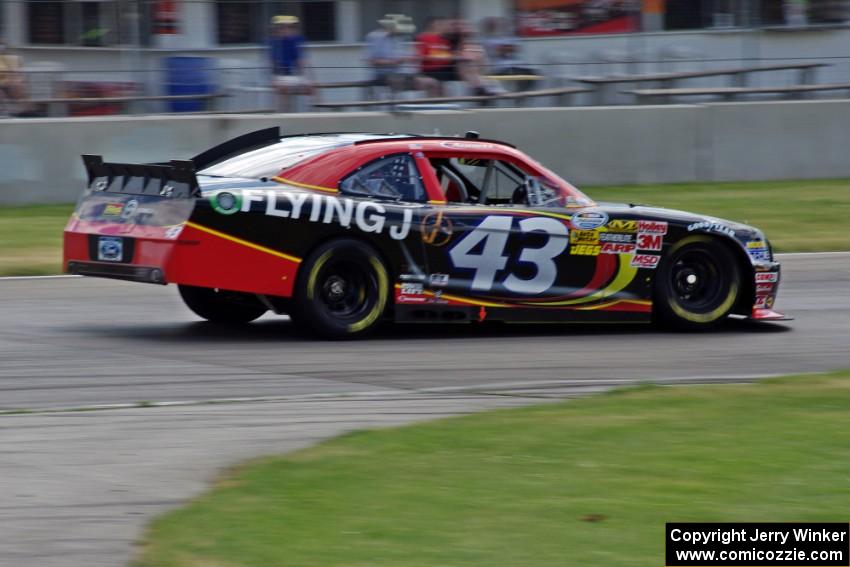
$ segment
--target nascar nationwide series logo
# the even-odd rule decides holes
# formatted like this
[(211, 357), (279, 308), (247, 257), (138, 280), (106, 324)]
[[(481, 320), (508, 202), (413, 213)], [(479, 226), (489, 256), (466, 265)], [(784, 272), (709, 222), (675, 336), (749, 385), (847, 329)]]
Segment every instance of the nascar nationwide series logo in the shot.
[(413, 210), (406, 208), (401, 210), (401, 220), (391, 220), (385, 206), (379, 202), (354, 200), (346, 198), (297, 192), (276, 192), (272, 190), (247, 190), (239, 193), (226, 191), (220, 191), (209, 195), (208, 199), (213, 209), (220, 214), (229, 215), (251, 211), (253, 202), (261, 204), (263, 213), (267, 216), (286, 218), (296, 220), (304, 218), (310, 222), (319, 222), (327, 224), (336, 222), (345, 228), (355, 226), (363, 232), (380, 234), (386, 230), (392, 239), (401, 240), (407, 237), (410, 232), (413, 215)]

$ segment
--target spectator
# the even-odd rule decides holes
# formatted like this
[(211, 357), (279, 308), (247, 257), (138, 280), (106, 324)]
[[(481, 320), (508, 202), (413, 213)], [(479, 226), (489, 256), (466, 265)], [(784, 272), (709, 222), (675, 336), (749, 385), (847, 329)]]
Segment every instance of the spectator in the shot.
[(420, 64), (420, 69), (423, 75), (434, 80), (437, 87), (435, 94), (439, 95), (443, 94), (442, 83), (449, 81), (460, 81), (451, 49), (448, 41), (445, 36), (449, 22), (443, 18), (432, 18), (428, 22), (424, 31), (416, 37), (416, 46)]
[[(8, 108), (14, 105), (15, 111), (11, 114), (26, 115), (32, 114), (25, 102), (28, 99), (25, 78), (20, 70), (21, 66), (20, 57), (11, 53), (7, 48), (4, 39), (0, 36), (0, 102)], [(8, 105), (10, 101), (12, 105)]]
[(461, 79), (467, 86), (473, 95), (487, 95), (496, 94), (499, 90), (484, 81), (481, 72), (486, 63), (486, 56), (482, 47), (475, 40), (470, 26), (464, 20), (453, 20), (448, 23), (444, 36), (448, 44), (454, 64), (454, 72), (450, 72), (448, 80), (452, 80), (456, 77)]
[(272, 29), (268, 44), (273, 76), (272, 85), (279, 95), (279, 109), (285, 111), (292, 111), (290, 94), (308, 94), (313, 95), (315, 91), (313, 82), (307, 75), (306, 57), (304, 53), (304, 38), (300, 33), (298, 28), (299, 20), (296, 16), (286, 15), (279, 15), (272, 18)]
[(417, 74), (417, 69), (411, 66), (416, 62), (416, 58), (409, 48), (406, 38), (416, 30), (409, 17), (398, 14), (388, 14), (378, 21), (379, 28), (369, 33), (366, 38), (366, 58), (373, 71), (373, 85), (386, 87), (395, 92), (407, 90), (422, 90), (432, 95), (439, 94), (439, 84), (435, 79)]
[(496, 75), (536, 75), (535, 71), (521, 60), (519, 53), (520, 49), (520, 40), (512, 34), (510, 22), (506, 18), (492, 17), (482, 20), (482, 43), (487, 57), (490, 73)]

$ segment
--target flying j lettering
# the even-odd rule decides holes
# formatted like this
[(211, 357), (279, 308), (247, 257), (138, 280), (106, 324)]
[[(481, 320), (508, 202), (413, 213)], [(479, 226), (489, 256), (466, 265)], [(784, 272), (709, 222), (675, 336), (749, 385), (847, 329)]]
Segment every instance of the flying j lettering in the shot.
[(253, 202), (263, 205), (262, 211), (267, 216), (283, 218), (300, 219), (305, 213), (305, 206), (309, 205), (309, 222), (335, 223), (345, 228), (355, 226), (361, 231), (371, 233), (381, 233), (388, 227), (390, 237), (397, 240), (405, 239), (409, 235), (413, 216), (412, 210), (406, 208), (401, 211), (401, 222), (396, 221), (388, 212), (385, 206), (381, 203), (298, 192), (278, 192), (271, 190), (245, 190), (234, 200), (235, 206), (226, 209), (219, 206), (216, 210), (222, 214), (230, 214), (238, 211), (245, 212), (251, 211)]

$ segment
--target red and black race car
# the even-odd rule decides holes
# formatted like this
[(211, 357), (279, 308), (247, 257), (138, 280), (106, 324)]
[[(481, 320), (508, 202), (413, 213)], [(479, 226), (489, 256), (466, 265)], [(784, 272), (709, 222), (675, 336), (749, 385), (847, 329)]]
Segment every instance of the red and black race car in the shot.
[(154, 164), (105, 163), (100, 156), (83, 156), (89, 181), (64, 235), (64, 260), (67, 273), (163, 284), (176, 283), (187, 306), (201, 317), (215, 322), (246, 323), (269, 311), (290, 315), (297, 324), (326, 337), (363, 335), (385, 319), (408, 322), (649, 322), (656, 319), (681, 328), (707, 328), (733, 314), (756, 320), (778, 320), (786, 317), (772, 310), (781, 274), (765, 236), (756, 228), (690, 213), (635, 205), (596, 203), (548, 169), (507, 143), (479, 138), (474, 132), (461, 137), (337, 133), (283, 136), (275, 127), (240, 136), (188, 160)]

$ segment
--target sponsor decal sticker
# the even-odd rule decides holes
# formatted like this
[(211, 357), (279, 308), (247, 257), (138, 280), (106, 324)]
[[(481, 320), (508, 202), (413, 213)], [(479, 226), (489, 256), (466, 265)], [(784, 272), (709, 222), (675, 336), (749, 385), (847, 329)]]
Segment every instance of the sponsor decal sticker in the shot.
[(600, 245), (579, 244), (577, 245), (571, 245), (570, 250), (570, 255), (585, 256), (599, 256), (601, 249)]
[(612, 231), (631, 233), (637, 232), (638, 225), (638, 221), (633, 220), (613, 219), (608, 224), (608, 229)]
[(699, 230), (709, 232), (718, 232), (734, 238), (736, 232), (731, 228), (723, 223), (712, 221), (702, 221), (700, 222), (694, 223), (688, 226), (687, 230), (691, 232)]
[(595, 230), (574, 230), (570, 232), (570, 242), (574, 244), (599, 244), (599, 232)]
[(655, 269), (660, 261), (660, 256), (656, 255), (644, 254), (636, 254), (631, 261), (631, 266), (641, 268)]
[(420, 283), (406, 282), (408, 283), (402, 283), (399, 290), (398, 301), (408, 303), (423, 303), (428, 301), (428, 297), (424, 294), (424, 286)]
[(446, 141), (439, 144), (443, 147), (454, 149), (487, 149), (495, 147), (493, 144), (481, 142)]
[(767, 242), (763, 240), (753, 240), (755, 241), (750, 241), (745, 244), (748, 249), (767, 249)]
[(755, 280), (757, 283), (770, 282), (778, 282), (778, 274), (775, 272), (760, 272), (755, 274)]
[(277, 192), (273, 190), (246, 190), (236, 193), (226, 191), (214, 193), (208, 197), (214, 210), (221, 214), (228, 215), (240, 212), (250, 212), (254, 202), (264, 205), (264, 215), (296, 220), (304, 218), (310, 222), (337, 223), (344, 228), (355, 227), (364, 232), (381, 234), (385, 229), (393, 240), (404, 240), (410, 232), (414, 212), (408, 207), (391, 216), (402, 217), (392, 219), (383, 203), (299, 192)]
[(401, 274), (399, 277), (400, 281), (405, 282), (422, 282), (426, 281), (426, 276), (422, 274)]
[(124, 207), (124, 203), (118, 202), (116, 203), (108, 203), (105, 207), (102, 214), (104, 216), (109, 216), (120, 217)]
[(173, 226), (167, 229), (165, 233), (165, 238), (170, 239), (176, 239), (181, 232), (184, 225), (176, 225), (178, 226)]
[(218, 214), (229, 215), (239, 212), (242, 208), (242, 202), (241, 195), (237, 193), (233, 193), (226, 191), (222, 191), (210, 195), (209, 200), (213, 208)]
[(606, 242), (601, 245), (601, 254), (634, 254), (636, 250), (636, 245), (631, 243), (620, 243)]
[(119, 237), (114, 237), (100, 236), (98, 242), (98, 261), (115, 262), (119, 262), (122, 260), (123, 252), (123, 240)]
[(635, 239), (635, 234), (623, 233), (602, 232), (598, 235), (601, 242), (634, 243)]
[(120, 220), (126, 221), (133, 217), (137, 210), (139, 206), (138, 200), (132, 199), (125, 204), (120, 214)]
[(654, 233), (647, 233), (639, 232), (637, 236), (637, 248), (641, 250), (654, 251), (658, 251), (662, 250), (663, 242), (663, 238), (662, 234)]
[(774, 289), (774, 285), (771, 283), (759, 283), (756, 288), (756, 293), (765, 294), (771, 293)]
[(421, 225), (421, 236), (424, 243), (437, 247), (443, 246), (449, 242), (453, 233), (453, 227), (451, 222), (448, 218), (444, 217), (443, 210), (430, 213), (423, 218)]
[(605, 212), (591, 211), (585, 211), (574, 214), (571, 221), (574, 228), (580, 230), (593, 230), (603, 226), (608, 222), (608, 216)]
[(446, 287), (449, 283), (449, 275), (440, 273), (430, 274), (429, 281), (429, 285), (432, 287)]
[(661, 221), (639, 220), (637, 229), (639, 233), (645, 233), (666, 235), (668, 230), (668, 223), (665, 221)]

